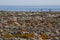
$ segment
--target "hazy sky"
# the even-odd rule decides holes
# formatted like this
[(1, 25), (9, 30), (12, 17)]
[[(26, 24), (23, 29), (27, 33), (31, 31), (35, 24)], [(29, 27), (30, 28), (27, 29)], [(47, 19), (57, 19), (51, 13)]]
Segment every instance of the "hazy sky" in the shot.
[(0, 5), (60, 5), (60, 0), (0, 0)]

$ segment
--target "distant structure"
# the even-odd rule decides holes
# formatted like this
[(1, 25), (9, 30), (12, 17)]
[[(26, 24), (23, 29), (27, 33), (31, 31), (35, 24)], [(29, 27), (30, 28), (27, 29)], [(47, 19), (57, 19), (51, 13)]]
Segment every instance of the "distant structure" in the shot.
[(31, 9), (28, 11), (31, 12)]
[[(47, 11), (43, 9), (37, 10), (33, 10), (29, 9), (29, 12), (40, 12)], [(53, 10), (49, 9), (48, 8), (48, 12), (51, 12)]]
[(41, 13), (43, 10), (44, 9), (41, 9)]
[(51, 12), (51, 9), (49, 9), (49, 12)]

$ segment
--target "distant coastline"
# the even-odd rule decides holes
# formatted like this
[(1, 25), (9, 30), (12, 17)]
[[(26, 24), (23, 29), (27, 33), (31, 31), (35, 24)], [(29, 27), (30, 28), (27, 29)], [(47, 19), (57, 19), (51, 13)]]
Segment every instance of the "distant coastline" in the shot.
[(6, 11), (34, 11), (32, 12), (41, 11), (49, 11), (49, 9), (52, 11), (60, 11), (60, 6), (0, 6), (0, 12), (1, 10)]

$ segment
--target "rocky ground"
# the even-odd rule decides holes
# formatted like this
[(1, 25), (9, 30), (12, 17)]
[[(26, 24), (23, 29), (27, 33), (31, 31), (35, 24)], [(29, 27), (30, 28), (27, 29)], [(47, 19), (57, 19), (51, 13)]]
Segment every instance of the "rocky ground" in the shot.
[[(9, 38), (7, 39), (11, 38), (25, 38), (22, 40), (26, 40), (24, 39), (29, 40), (27, 39), (32, 40), (60, 40), (60, 12), (12, 12), (0, 11), (0, 38), (4, 39), (5, 38)], [(12, 39), (10, 39), (10, 40), (11, 40)], [(17, 39), (17, 40), (18, 40), (19, 39)]]

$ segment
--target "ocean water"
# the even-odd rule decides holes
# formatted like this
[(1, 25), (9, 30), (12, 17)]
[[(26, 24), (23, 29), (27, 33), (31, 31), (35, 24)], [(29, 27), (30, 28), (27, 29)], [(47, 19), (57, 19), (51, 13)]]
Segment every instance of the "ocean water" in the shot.
[(41, 11), (42, 8), (42, 11), (49, 11), (50, 8), (52, 12), (53, 11), (60, 11), (60, 6), (0, 6), (0, 12), (1, 10), (6, 11)]

